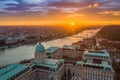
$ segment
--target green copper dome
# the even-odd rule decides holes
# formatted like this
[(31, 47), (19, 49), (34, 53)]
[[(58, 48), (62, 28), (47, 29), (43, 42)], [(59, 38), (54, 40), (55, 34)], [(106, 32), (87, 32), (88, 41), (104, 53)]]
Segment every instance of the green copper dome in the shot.
[(35, 49), (36, 54), (37, 53), (41, 53), (45, 52), (45, 47), (40, 43), (38, 43)]

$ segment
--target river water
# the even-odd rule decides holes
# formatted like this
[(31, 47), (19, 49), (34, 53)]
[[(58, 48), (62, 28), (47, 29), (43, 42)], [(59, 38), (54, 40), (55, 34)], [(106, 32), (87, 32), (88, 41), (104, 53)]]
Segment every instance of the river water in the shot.
[[(28, 59), (34, 58), (34, 52), (36, 44), (32, 45), (28, 45), (20, 46), (15, 48), (11, 48), (2, 50), (0, 50), (0, 66), (2, 66), (13, 63), (18, 62), (23, 60)], [(87, 38), (92, 36), (98, 32), (99, 30), (100, 29), (96, 29), (92, 30), (85, 30), (81, 33), (74, 35), (70, 37), (67, 37), (53, 40), (44, 42), (41, 43), (46, 47), (44, 48), (50, 48), (48, 47), (55, 46), (62, 47), (64, 45), (70, 45), (75, 42), (77, 42), (81, 40), (83, 40), (83, 38)]]

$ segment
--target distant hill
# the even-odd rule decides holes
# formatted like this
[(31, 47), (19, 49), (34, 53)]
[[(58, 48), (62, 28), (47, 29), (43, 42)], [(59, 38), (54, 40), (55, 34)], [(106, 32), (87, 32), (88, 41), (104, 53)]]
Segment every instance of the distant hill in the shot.
[(111, 26), (106, 26), (101, 29), (98, 33), (98, 35), (97, 33), (98, 37), (107, 39), (115, 41), (120, 41), (120, 25), (109, 25)]

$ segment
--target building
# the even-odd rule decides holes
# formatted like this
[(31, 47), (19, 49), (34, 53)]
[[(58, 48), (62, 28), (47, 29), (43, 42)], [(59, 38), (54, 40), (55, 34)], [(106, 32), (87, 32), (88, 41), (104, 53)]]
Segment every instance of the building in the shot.
[(0, 80), (13, 80), (20, 76), (20, 75), (24, 74), (25, 75), (24, 73), (28, 72), (30, 69), (28, 66), (26, 66), (18, 64), (13, 64), (11, 65), (10, 65), (0, 70)]
[[(18, 64), (12, 64), (6, 67), (1, 69), (0, 72), (0, 80), (114, 80), (114, 71), (112, 67), (112, 61), (109, 54), (106, 50), (87, 50), (81, 55), (77, 55), (77, 57), (81, 57), (82, 55), (82, 59), (77, 60), (79, 61), (75, 61), (73, 60), (76, 58), (76, 54), (81, 54), (79, 50), (78, 51), (72, 46), (64, 46), (64, 48), (62, 48), (62, 52), (64, 52), (64, 54), (59, 52), (60, 49), (57, 47), (51, 47), (45, 50), (44, 46), (40, 43), (36, 45), (35, 52), (35, 57), (32, 62), (28, 65)], [(63, 59), (62, 58), (58, 59), (51, 59), (54, 58), (56, 56), (58, 56), (58, 54), (63, 54)], [(64, 55), (68, 56), (68, 57), (70, 56), (70, 63), (69, 60), (68, 59), (64, 59)], [(66, 60), (69, 62), (63, 61), (65, 60)], [(50, 56), (51, 56), (51, 58), (47, 57)], [(71, 62), (72, 60), (75, 62)]]
[[(39, 69), (39, 71), (37, 71), (38, 75), (39, 76), (35, 76), (38, 77), (35, 79), (40, 80), (61, 80), (62, 77), (64, 73), (64, 60), (62, 59), (59, 60), (55, 59), (48, 59), (46, 53), (45, 54), (45, 49), (43, 45), (40, 43), (39, 43), (36, 48), (35, 53), (35, 62), (36, 64), (35, 65), (37, 66), (33, 67)], [(44, 69), (46, 70), (43, 70)]]
[(48, 59), (46, 55), (44, 46), (40, 43), (39, 43), (36, 48), (35, 51), (35, 60), (28, 66), (27, 66), (20, 64), (13, 64), (6, 67), (0, 70), (0, 80), (61, 80), (64, 74), (64, 60), (62, 59), (56, 60), (58, 59)]
[(65, 59), (65, 62), (75, 63), (75, 65), (77, 61), (82, 59), (82, 56), (84, 51), (76, 48), (77, 47), (64, 45), (62, 48), (63, 59)]
[(76, 65), (76, 71), (75, 76), (79, 77), (80, 78), (82, 79), (80, 80), (114, 80), (114, 71), (112, 67), (112, 62), (109, 54), (106, 50), (98, 51), (92, 50), (94, 51), (86, 51), (83, 56), (82, 59), (83, 57), (82, 61), (78, 61)]
[(53, 46), (45, 50), (45, 52), (48, 58), (57, 59), (62, 59), (63, 57), (62, 51), (59, 47)]
[(18, 40), (14, 38), (10, 37), (6, 39), (5, 42), (7, 44), (14, 44), (18, 42)]

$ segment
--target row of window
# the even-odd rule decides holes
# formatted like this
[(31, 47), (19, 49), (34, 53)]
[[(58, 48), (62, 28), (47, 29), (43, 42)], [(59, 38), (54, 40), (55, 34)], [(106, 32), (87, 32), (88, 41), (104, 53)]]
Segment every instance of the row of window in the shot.
[(77, 71), (77, 75), (79, 75), (84, 76), (89, 78), (90, 77), (95, 77), (93, 76), (98, 77), (103, 77), (109, 79), (107, 78), (111, 79), (113, 76), (113, 75), (109, 73), (102, 71), (104, 72), (95, 70), (83, 69), (79, 69), (79, 71)]
[(101, 58), (108, 59), (110, 58), (106, 56), (102, 56), (90, 55), (85, 55), (85, 57), (90, 57)]

